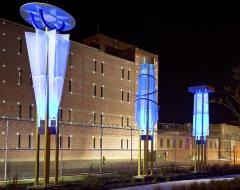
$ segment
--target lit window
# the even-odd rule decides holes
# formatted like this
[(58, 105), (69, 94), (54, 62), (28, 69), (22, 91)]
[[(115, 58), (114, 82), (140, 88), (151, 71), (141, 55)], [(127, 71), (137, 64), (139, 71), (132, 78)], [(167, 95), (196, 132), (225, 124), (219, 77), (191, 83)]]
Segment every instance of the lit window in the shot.
[(95, 149), (96, 147), (96, 138), (94, 137), (92, 137), (92, 148)]
[(18, 149), (21, 148), (21, 136), (18, 132), (17, 134), (17, 147)]
[(215, 149), (217, 149), (217, 142), (215, 142)]
[(93, 95), (95, 98), (96, 94), (96, 89), (97, 91), (96, 86), (94, 82), (93, 87)]
[(18, 55), (21, 55), (22, 53), (22, 40), (19, 36), (17, 39), (18, 39)]
[(17, 82), (18, 85), (22, 84), (22, 69), (20, 68), (18, 68), (18, 84)]
[(71, 135), (69, 136), (68, 137), (68, 149), (71, 149), (71, 146), (72, 142), (71, 144), (72, 139), (72, 135)]

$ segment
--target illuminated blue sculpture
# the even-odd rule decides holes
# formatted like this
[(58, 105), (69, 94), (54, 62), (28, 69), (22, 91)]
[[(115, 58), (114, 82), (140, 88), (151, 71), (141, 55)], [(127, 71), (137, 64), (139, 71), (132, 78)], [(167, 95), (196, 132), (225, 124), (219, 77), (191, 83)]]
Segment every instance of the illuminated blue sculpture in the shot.
[(29, 58), (36, 102), (38, 115), (38, 126), (40, 126), (40, 121), (45, 120), (47, 108), (49, 115), (49, 128), (54, 120), (57, 124), (57, 115), (62, 93), (67, 63), (70, 44), (69, 41), (69, 34), (58, 34), (58, 32), (70, 30), (75, 26), (75, 20), (71, 15), (61, 9), (52, 5), (41, 3), (29, 3), (22, 6), (20, 10), (21, 15), (26, 21), (34, 26), (36, 33), (30, 32), (25, 33)]
[(138, 126), (145, 135), (146, 133), (147, 126), (148, 124), (148, 129), (153, 131), (155, 125), (158, 119), (158, 109), (157, 90), (157, 86), (156, 82), (154, 64), (147, 64), (145, 63), (140, 65), (138, 80), (138, 90), (136, 96), (136, 97), (135, 118)]
[(210, 135), (209, 134), (209, 99), (208, 94), (214, 91), (214, 90), (212, 87), (204, 85), (200, 86), (189, 87), (188, 91), (192, 93), (194, 93), (194, 100), (193, 119), (193, 125), (192, 136), (195, 136), (196, 141), (200, 141), (202, 136), (204, 141), (206, 140), (206, 136)]

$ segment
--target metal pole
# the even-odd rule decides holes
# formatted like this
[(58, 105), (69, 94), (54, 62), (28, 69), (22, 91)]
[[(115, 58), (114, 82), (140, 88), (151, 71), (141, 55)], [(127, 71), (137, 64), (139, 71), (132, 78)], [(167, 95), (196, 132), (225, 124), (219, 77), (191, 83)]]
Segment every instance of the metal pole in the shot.
[(147, 78), (147, 117), (146, 122), (147, 120), (146, 133), (146, 140), (144, 144), (144, 150), (145, 154), (144, 159), (144, 174), (147, 175), (148, 175), (148, 149), (149, 133), (149, 75), (148, 77), (149, 73), (149, 66), (150, 66), (148, 63)]
[(177, 145), (176, 138), (176, 125), (174, 124), (175, 131), (174, 132), (174, 143), (175, 141), (174, 148), (174, 160), (175, 172), (176, 170), (176, 143)]
[(138, 176), (142, 175), (141, 174), (141, 130), (139, 129), (138, 144)]
[(35, 137), (35, 184), (38, 185), (39, 183), (39, 150), (40, 140), (38, 130), (38, 120), (37, 109), (36, 112), (36, 122)]
[(154, 135), (154, 130), (152, 131), (152, 135), (151, 148), (151, 175), (153, 175), (153, 149)]
[[(49, 184), (49, 177), (50, 159), (50, 146), (49, 133), (48, 129), (49, 125), (49, 92), (49, 86), (48, 67), (48, 61), (47, 59), (46, 72), (46, 107), (45, 124), (45, 144), (44, 161), (44, 184), (45, 186)], [(47, 53), (48, 51), (48, 41), (47, 43)], [(48, 28), (46, 28), (46, 33), (48, 32)]]
[[(60, 175), (61, 177), (63, 174), (63, 147), (61, 147), (61, 162)], [(64, 127), (62, 123), (62, 131), (61, 129), (62, 133), (61, 136), (62, 134), (62, 139), (61, 142), (62, 140), (61, 144), (63, 145), (63, 137)]]
[(7, 165), (8, 151), (8, 134), (9, 124), (8, 117), (6, 123), (6, 127), (5, 142), (5, 157), (4, 172), (4, 178), (6, 182), (7, 179)]
[(102, 160), (103, 162), (102, 158), (103, 160), (102, 155), (102, 140), (103, 132), (102, 123), (101, 126), (101, 131), (100, 144), (100, 173), (102, 173), (102, 166), (103, 168), (102, 163), (103, 165)]
[[(55, 125), (56, 129), (56, 142), (55, 157), (55, 184), (58, 184), (58, 178), (59, 172), (58, 174), (59, 164), (59, 117), (57, 117), (56, 126)], [(58, 112), (57, 116), (59, 114)]]
[(132, 152), (132, 126), (131, 128), (131, 175), (133, 175), (133, 165)]

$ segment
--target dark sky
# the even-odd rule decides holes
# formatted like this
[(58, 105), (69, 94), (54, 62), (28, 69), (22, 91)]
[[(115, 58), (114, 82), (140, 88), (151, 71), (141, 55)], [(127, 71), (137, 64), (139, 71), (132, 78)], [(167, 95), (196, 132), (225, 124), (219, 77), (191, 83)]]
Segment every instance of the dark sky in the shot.
[[(137, 1), (131, 4), (124, 1), (91, 1), (69, 0), (65, 1), (55, 0), (50, 1), (42, 1), (61, 7), (70, 13), (76, 18), (77, 24), (74, 30), (71, 31), (71, 39), (77, 41), (81, 41), (86, 37), (96, 34), (98, 22), (100, 32), (111, 37), (136, 45), (140, 48), (154, 53), (159, 55), (159, 93), (160, 115), (160, 122), (170, 122), (183, 123), (192, 121), (193, 100), (193, 96), (187, 92), (188, 86), (206, 84), (211, 85), (218, 89), (231, 82), (231, 69), (240, 62), (240, 12), (237, 5), (217, 4), (212, 5), (206, 4), (199, 4), (193, 5), (170, 2), (170, 4), (156, 4), (157, 1), (143, 1), (143, 3)], [(30, 1), (21, 1), (9, 0), (5, 7), (1, 5), (0, 12), (0, 17), (26, 24), (21, 18), (19, 14), (19, 7), (23, 4)], [(221, 108), (220, 106), (211, 104), (210, 109), (211, 115), (210, 122), (214, 123), (223, 122), (230, 122), (234, 119), (228, 110)]]

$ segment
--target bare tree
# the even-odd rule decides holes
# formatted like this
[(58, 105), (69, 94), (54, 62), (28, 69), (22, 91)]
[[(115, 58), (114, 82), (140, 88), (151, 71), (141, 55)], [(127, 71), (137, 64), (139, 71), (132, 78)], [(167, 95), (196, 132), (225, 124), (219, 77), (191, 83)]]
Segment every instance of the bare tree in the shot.
[(239, 125), (240, 125), (240, 108), (239, 110), (240, 104), (240, 65), (239, 65), (232, 70), (233, 74), (233, 82), (229, 85), (225, 86), (221, 92), (221, 90), (217, 91), (218, 97), (213, 98), (210, 102), (213, 103), (215, 103), (223, 106), (229, 109), (233, 114), (236, 120), (233, 122), (235, 123)]

